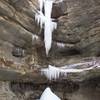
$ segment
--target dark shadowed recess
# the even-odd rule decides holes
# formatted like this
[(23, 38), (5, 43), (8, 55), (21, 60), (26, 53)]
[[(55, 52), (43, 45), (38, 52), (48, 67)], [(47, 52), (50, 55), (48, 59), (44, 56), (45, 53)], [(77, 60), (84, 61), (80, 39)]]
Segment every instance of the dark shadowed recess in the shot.
[[(73, 100), (72, 98), (74, 97), (72, 96), (76, 94), (76, 96), (79, 95), (84, 95), (85, 92), (86, 98), (89, 98), (87, 97), (93, 93), (94, 92), (90, 92), (93, 91), (95, 92), (96, 90), (97, 94), (100, 90), (100, 77), (96, 77), (94, 78), (88, 79), (80, 83), (75, 83), (69, 80), (64, 80), (60, 81), (62, 80), (55, 82), (56, 81), (46, 83), (42, 83), (36, 84), (33, 82), (11, 82), (10, 85), (11, 92), (12, 90), (14, 94), (15, 93), (18, 97), (20, 95), (18, 94), (26, 96), (25, 94), (28, 93), (29, 93), (29, 94), (26, 100), (32, 100), (39, 99), (42, 93), (45, 89), (47, 86), (51, 88), (52, 91), (60, 96), (62, 100)], [(71, 99), (69, 99), (70, 97), (70, 95), (67, 99), (66, 95), (68, 94), (72, 95)], [(89, 95), (87, 94), (86, 96), (87, 91), (90, 91)], [(82, 98), (82, 100), (86, 100), (88, 99)], [(99, 100), (99, 98), (95, 97), (98, 98), (95, 100)], [(63, 95), (59, 95), (59, 93), (61, 94)], [(32, 92), (29, 92), (30, 91)]]
[(78, 84), (68, 80), (61, 80), (63, 81), (54, 82), (56, 81), (46, 83), (42, 83), (36, 84), (33, 82), (34, 83), (30, 82), (11, 82), (10, 84), (10, 88), (18, 97), (19, 93), (20, 95), (24, 95), (25, 97), (25, 93), (30, 91), (34, 92), (27, 98), (31, 98), (32, 99), (28, 99), (26, 100), (38, 99), (43, 91), (44, 91), (47, 86), (51, 88), (51, 89), (54, 93), (58, 92), (63, 94), (64, 96), (64, 93), (71, 93), (77, 91), (79, 89), (79, 85)]

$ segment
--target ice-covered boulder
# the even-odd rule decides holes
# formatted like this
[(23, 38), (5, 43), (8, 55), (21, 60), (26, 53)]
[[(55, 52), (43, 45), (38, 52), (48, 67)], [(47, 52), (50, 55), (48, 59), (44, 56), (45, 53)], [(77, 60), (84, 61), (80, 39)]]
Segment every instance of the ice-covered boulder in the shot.
[(60, 98), (53, 93), (49, 87), (47, 87), (42, 94), (40, 98), (40, 100), (62, 100)]

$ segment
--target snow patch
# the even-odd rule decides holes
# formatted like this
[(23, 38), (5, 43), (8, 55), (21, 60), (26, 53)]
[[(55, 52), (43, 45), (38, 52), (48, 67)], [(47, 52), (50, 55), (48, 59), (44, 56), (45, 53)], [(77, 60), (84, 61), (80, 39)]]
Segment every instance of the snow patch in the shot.
[(47, 87), (42, 94), (40, 98), (40, 100), (62, 100), (60, 98), (53, 93), (49, 87)]
[(75, 68), (79, 66), (86, 65), (90, 65), (90, 66), (94, 65), (92, 61), (88, 61), (90, 62), (84, 62), (73, 64), (67, 65), (60, 67), (64, 69)]
[(94, 66), (88, 68), (80, 69), (76, 68), (78, 69), (72, 68), (68, 68), (70, 69), (66, 68), (66, 70), (64, 66), (64, 68), (60, 67), (59, 68), (54, 66), (49, 65), (48, 68), (43, 69), (41, 70), (42, 74), (46, 76), (49, 80), (55, 79), (55, 80), (60, 78), (61, 75), (61, 77), (64, 76), (64, 77), (67, 76), (68, 73), (80, 73), (81, 72), (90, 70), (94, 68)]
[(55, 0), (55, 3), (59, 3), (65, 1), (63, 0)]
[(57, 46), (61, 48), (64, 48), (65, 46), (65, 44), (63, 43), (57, 42)]
[[(53, 30), (57, 28), (57, 23), (52, 21), (55, 20), (51, 18), (52, 8), (53, 4), (55, 0), (37, 0), (39, 1), (40, 9), (36, 14), (35, 17), (35, 19), (42, 29), (43, 27), (44, 29), (44, 40), (46, 53), (47, 56), (51, 48), (52, 42), (52, 34)], [(44, 15), (43, 12), (42, 10), (44, 6)]]
[(37, 35), (32, 35), (32, 40), (33, 42), (36, 38), (37, 41), (38, 37)]

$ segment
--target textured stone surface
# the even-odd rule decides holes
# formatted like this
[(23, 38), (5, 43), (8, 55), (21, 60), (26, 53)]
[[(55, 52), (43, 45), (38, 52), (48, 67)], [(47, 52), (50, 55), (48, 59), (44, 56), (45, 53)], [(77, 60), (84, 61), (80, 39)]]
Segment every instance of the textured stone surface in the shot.
[(0, 80), (0, 100), (18, 100), (17, 96), (11, 91), (9, 86), (9, 82), (1, 82)]
[[(100, 27), (99, 21), (100, 15), (100, 5), (99, 1), (95, 0), (84, 0), (86, 1), (80, 0), (64, 0), (63, 2), (59, 3), (54, 3), (53, 8), (52, 17), (55, 18), (58, 23), (58, 27), (53, 34), (53, 42), (50, 54), (49, 55), (47, 59), (45, 53), (45, 52), (43, 44), (43, 30), (40, 29), (36, 23), (34, 18), (36, 10), (38, 9), (38, 4), (37, 0), (30, 0), (32, 1), (24, 0), (1, 0), (0, 3), (0, 53), (0, 57), (9, 60), (19, 63), (23, 63), (23, 62), (27, 64), (27, 66), (33, 66), (37, 65), (45, 67), (47, 64), (51, 64), (59, 66), (64, 65), (69, 63), (66, 61), (77, 57), (74, 55), (78, 55), (78, 59), (83, 56), (81, 55), (90, 56), (99, 56), (100, 36), (99, 37)], [(32, 41), (32, 35), (36, 35), (38, 36), (40, 40)], [(56, 44), (59, 43), (63, 45), (61, 47)], [(72, 56), (71, 58), (68, 56)]]
[(100, 2), (96, 0), (65, 0), (67, 5), (67, 9), (66, 10), (68, 14), (67, 15), (60, 18), (59, 17), (58, 26), (57, 32), (54, 33), (54, 40), (58, 41), (62, 41), (66, 43), (74, 44), (76, 50), (78, 50), (83, 54), (86, 56), (95, 55), (93, 56), (98, 55), (99, 55), (99, 49), (100, 33), (99, 35), (100, 31)]
[[(46, 57), (45, 52), (43, 40), (43, 29), (40, 29), (36, 22), (35, 21), (35, 13), (39, 7), (38, 8), (38, 4), (37, 0), (0, 0), (0, 69), (1, 73), (0, 78), (2, 80), (17, 80), (19, 77), (19, 80), (24, 80), (28, 81), (34, 77), (37, 81), (38, 79), (36, 75), (33, 71), (42, 67), (47, 67), (48, 64), (59, 66), (62, 66), (68, 64), (78, 63), (82, 61), (83, 56), (89, 57), (100, 56), (100, 5), (100, 1), (98, 0), (65, 0), (61, 3), (54, 3), (53, 7), (52, 18), (56, 18), (55, 19), (58, 23), (58, 28), (53, 33), (53, 41), (51, 50), (48, 57)], [(90, 100), (87, 97), (84, 99), (83, 98), (84, 95), (87, 95), (82, 92), (78, 94), (78, 92), (74, 93), (76, 94), (72, 94), (72, 96), (67, 98), (71, 100), (74, 98), (78, 100), (76, 96), (76, 95), (84, 100)], [(99, 76), (99, 69), (98, 69), (92, 72), (90, 71), (89, 75), (89, 79), (91, 77)], [(38, 39), (35, 38), (33, 42), (32, 39), (32, 35), (37, 35)], [(85, 77), (86, 73), (81, 75), (83, 75), (84, 76), (78, 75), (82, 77), (79, 79), (80, 81), (83, 76), (83, 79), (88, 77)], [(75, 79), (76, 76), (72, 75), (74, 77), (69, 77), (69, 79)], [(40, 80), (40, 76), (39, 81), (39, 82), (43, 82)], [(8, 76), (5, 78), (6, 74)], [(94, 97), (96, 96), (95, 94)], [(7, 99), (2, 99), (5, 100)]]
[[(55, 3), (53, 7), (52, 17), (57, 19), (58, 24), (58, 28), (53, 33), (53, 42), (54, 40), (52, 47), (49, 57), (53, 58), (57, 56), (58, 58), (62, 56), (63, 55), (67, 56), (78, 54), (78, 55), (93, 56), (99, 56), (99, 45), (100, 41), (99, 37), (100, 27), (99, 20), (100, 16), (99, 11), (100, 5), (99, 1), (95, 0), (84, 0), (86, 1), (80, 0), (64, 0), (64, 2), (60, 3)], [(1, 0), (0, 3), (0, 31), (0, 42), (1, 46), (0, 47), (5, 49), (5, 43), (7, 46), (8, 52), (5, 52), (11, 54), (12, 48), (15, 47), (19, 47), (25, 49), (26, 51), (27, 52), (31, 54), (33, 52), (31, 51), (34, 46), (32, 46), (32, 34), (37, 34), (41, 40), (42, 42), (43, 40), (43, 31), (39, 28), (34, 19), (35, 13), (38, 8), (38, 4), (37, 0), (30, 0), (32, 1), (24, 0)], [(55, 46), (55, 42), (56, 44), (57, 42), (64, 43), (66, 46), (62, 48), (58, 47)], [(42, 49), (40, 55), (45, 56), (45, 54), (44, 47), (42, 46), (38, 48), (40, 49), (38, 50)], [(39, 47), (35, 45), (35, 48)]]

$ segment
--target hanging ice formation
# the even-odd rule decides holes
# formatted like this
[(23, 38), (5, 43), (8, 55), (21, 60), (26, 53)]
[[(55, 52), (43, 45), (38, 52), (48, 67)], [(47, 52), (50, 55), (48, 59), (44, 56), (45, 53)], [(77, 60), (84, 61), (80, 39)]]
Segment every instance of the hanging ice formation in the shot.
[(40, 100), (62, 100), (60, 98), (53, 93), (49, 87), (47, 87), (42, 94), (40, 98)]
[[(51, 18), (51, 17), (53, 2), (56, 0), (38, 0), (39, 2), (40, 7), (39, 5), (40, 10), (36, 13), (35, 18), (37, 22), (40, 26), (42, 28), (44, 28), (44, 40), (45, 46), (46, 54), (47, 56), (51, 48), (52, 40), (52, 34), (53, 30), (57, 28), (57, 23), (52, 21), (54, 20)], [(44, 13), (43, 13), (42, 9), (43, 11), (43, 6), (44, 8)]]
[(96, 66), (94, 66), (87, 68), (80, 69), (76, 68), (69, 68), (68, 70), (67, 66), (68, 67), (67, 65), (65, 69), (65, 67), (60, 67), (60, 68), (53, 66), (49, 65), (48, 68), (43, 69), (41, 70), (42, 74), (44, 74), (49, 80), (56, 79), (57, 79), (61, 76), (67, 76), (68, 73), (80, 73), (81, 72), (90, 70), (94, 68)]

